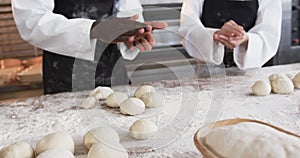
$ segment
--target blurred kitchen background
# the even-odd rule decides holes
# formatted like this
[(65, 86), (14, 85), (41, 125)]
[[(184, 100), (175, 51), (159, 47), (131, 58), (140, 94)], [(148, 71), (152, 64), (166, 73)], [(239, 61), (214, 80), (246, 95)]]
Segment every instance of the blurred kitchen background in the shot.
[[(179, 26), (179, 21), (181, 6), (183, 0), (141, 0), (144, 10), (144, 16), (146, 21), (167, 21), (170, 27), (166, 30), (160, 30), (155, 32), (157, 43), (154, 49), (148, 52), (142, 53), (133, 61), (126, 61), (126, 66), (131, 77), (133, 83), (141, 83), (147, 81), (151, 81), (167, 79), (175, 79), (178, 77), (174, 72), (179, 73), (183, 76), (188, 76), (192, 75), (191, 71), (186, 71), (192, 69), (197, 71), (196, 63), (200, 62), (188, 56), (186, 52), (180, 43), (180, 39), (179, 35), (175, 33)], [(10, 0), (0, 0), (0, 88), (0, 101), (8, 99), (21, 98), (43, 95), (42, 78), (41, 70), (42, 50), (31, 45), (22, 40), (19, 35), (14, 22), (12, 13)], [(300, 0), (282, 0), (283, 7), (282, 34), (280, 46), (277, 55), (265, 65), (267, 66), (300, 62), (300, 25), (299, 21), (300, 13)], [(6, 82), (6, 79), (17, 76), (17, 80), (13, 82)]]

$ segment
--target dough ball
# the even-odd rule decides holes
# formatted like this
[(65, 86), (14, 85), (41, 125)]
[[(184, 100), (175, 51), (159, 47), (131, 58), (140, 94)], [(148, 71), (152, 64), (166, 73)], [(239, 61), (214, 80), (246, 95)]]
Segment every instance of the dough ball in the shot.
[(155, 88), (151, 86), (147, 85), (142, 85), (144, 86), (141, 86), (138, 88), (137, 89), (135, 92), (134, 96), (137, 98), (141, 98), (144, 94), (152, 92), (156, 92)]
[(119, 92), (115, 92), (111, 94), (107, 97), (106, 102), (107, 106), (114, 108), (115, 107), (120, 107), (120, 104), (127, 99), (128, 99), (128, 96), (124, 93)]
[(105, 143), (110, 142), (114, 142), (119, 143), (120, 139), (118, 134), (114, 129), (107, 127), (98, 127), (100, 128), (96, 128), (92, 130), (91, 130), (85, 134), (84, 139), (84, 144), (87, 149), (90, 149), (91, 146), (96, 143), (103, 142)]
[(57, 132), (59, 133), (54, 133), (47, 135), (37, 142), (36, 149), (36, 153), (39, 154), (45, 151), (52, 149), (57, 149), (68, 150), (72, 153), (74, 153), (74, 151), (75, 145), (73, 140), (71, 136), (68, 134), (64, 132)]
[(293, 83), (289, 78), (284, 75), (285, 76), (279, 76), (273, 80), (272, 80), (271, 84), (272, 88), (272, 91), (275, 93), (281, 94), (285, 94), (292, 93), (294, 91), (294, 87)]
[(155, 135), (155, 134), (158, 130), (158, 127), (151, 121), (147, 119), (142, 119), (133, 123), (131, 127), (130, 128), (130, 136), (136, 139), (147, 139)]
[(113, 94), (113, 90), (109, 87), (102, 87), (100, 86), (96, 88), (90, 93), (90, 96), (93, 96), (98, 100), (106, 99), (112, 92)]
[(128, 158), (128, 154), (126, 150), (121, 144), (117, 143), (111, 143), (107, 144), (101, 143), (100, 143), (93, 144), (88, 153), (87, 158)]
[(260, 80), (258, 82), (257, 80), (253, 86), (252, 85), (252, 90), (255, 95), (261, 96), (265, 96), (270, 94), (271, 90), (271, 85), (268, 83), (264, 81)]
[(163, 95), (156, 92), (150, 92), (152, 93), (147, 93), (143, 95), (141, 99), (144, 103), (146, 107), (150, 108), (154, 108), (162, 106), (165, 102), (165, 97)]
[(300, 88), (300, 73), (298, 73), (293, 79), (293, 83), (295, 87), (296, 88)]
[(121, 113), (131, 115), (133, 116), (134, 115), (140, 114), (144, 112), (145, 110), (145, 105), (143, 101), (137, 98), (129, 98), (127, 99), (120, 104), (120, 109)]
[(75, 158), (75, 157), (71, 152), (67, 150), (57, 149), (52, 149), (48, 150), (44, 152), (37, 156), (37, 158)]
[(282, 78), (287, 77), (287, 76), (281, 73), (276, 73), (269, 76), (269, 81), (271, 82), (279, 78)]
[(97, 101), (95, 97), (93, 96), (89, 96), (89, 97), (85, 99), (81, 106), (82, 107), (85, 109), (91, 108), (95, 106)]
[(8, 146), (4, 148), (0, 151), (0, 158), (35, 158), (35, 154), (34, 150), (30, 144), (23, 142), (19, 142)]
[(94, 97), (99, 93), (100, 93), (101, 86), (100, 86), (98, 87), (97, 87), (93, 90), (91, 91), (89, 95), (91, 96), (95, 96)]

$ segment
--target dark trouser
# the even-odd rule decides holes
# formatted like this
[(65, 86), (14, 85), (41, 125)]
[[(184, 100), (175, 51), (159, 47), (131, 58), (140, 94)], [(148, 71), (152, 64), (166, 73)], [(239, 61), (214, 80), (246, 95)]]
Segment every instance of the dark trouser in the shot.
[(92, 89), (98, 86), (107, 86), (124, 84), (128, 84), (129, 81), (124, 64), (119, 51), (116, 45), (109, 45), (102, 54), (97, 51), (96, 58), (101, 60), (93, 61), (88, 61), (60, 55), (50, 52), (44, 51), (43, 58), (43, 70), (44, 94), (50, 94), (62, 92), (67, 92)]

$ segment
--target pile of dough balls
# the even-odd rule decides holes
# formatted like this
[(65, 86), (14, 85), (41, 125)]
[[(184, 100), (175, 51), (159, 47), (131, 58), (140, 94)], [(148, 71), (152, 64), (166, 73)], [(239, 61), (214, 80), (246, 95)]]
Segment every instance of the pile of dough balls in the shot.
[(128, 154), (126, 150), (120, 143), (120, 139), (118, 133), (113, 129), (109, 127), (100, 127), (94, 129), (87, 132), (84, 136), (83, 142), (85, 146), (89, 151), (87, 157), (88, 158), (116, 158), (128, 158)]
[(90, 92), (89, 97), (84, 100), (81, 106), (82, 108), (86, 109), (94, 107), (96, 105), (97, 101), (105, 99), (111, 94), (113, 93), (113, 90), (109, 87), (102, 87), (100, 86), (96, 88)]
[(121, 113), (125, 115), (129, 115), (132, 116), (140, 114), (145, 112), (146, 107), (149, 108), (156, 108), (161, 106), (165, 104), (166, 98), (161, 94), (157, 92), (156, 92), (155, 88), (149, 85), (143, 85), (139, 87), (138, 87), (135, 92), (133, 96), (134, 97), (130, 97), (126, 94), (121, 92), (114, 92), (111, 88), (107, 87), (98, 87), (92, 91), (90, 93), (89, 97), (83, 102), (82, 107), (86, 109), (91, 108), (95, 106), (98, 100), (102, 100), (105, 99), (106, 104), (108, 107), (115, 108), (119, 108)]
[(297, 74), (292, 80), (284, 74), (280, 73), (276, 74), (273, 74), (269, 76), (269, 83), (261, 80), (255, 82), (253, 86), (252, 87), (252, 92), (256, 95), (260, 96), (264, 96), (268, 95), (272, 92), (278, 94), (289, 94), (293, 92), (294, 90), (294, 88), (300, 88), (300, 73)]
[(144, 85), (137, 88), (134, 94), (134, 97), (129, 98), (123, 101), (120, 105), (120, 112), (126, 115), (135, 115), (140, 114), (144, 112), (146, 107), (149, 108), (156, 108), (162, 106), (165, 102), (165, 97), (161, 94), (157, 92), (156, 91), (154, 87), (148, 85)]
[[(74, 140), (68, 133), (62, 132), (58, 132), (56, 133), (52, 133), (45, 136), (38, 141), (36, 145), (35, 152), (30, 144), (24, 142), (20, 142), (7, 146), (0, 151), (0, 158), (65, 158), (75, 158), (74, 154), (75, 146)], [(128, 158), (128, 154), (125, 148), (120, 143), (120, 138), (117, 132), (113, 129), (109, 127), (100, 127), (91, 130), (86, 133), (83, 138), (83, 145), (89, 150), (87, 158), (99, 158), (103, 157), (108, 158)], [(134, 115), (139, 114), (145, 111), (145, 107), (160, 107), (165, 101), (165, 97), (157, 93), (153, 87), (149, 86), (142, 86), (137, 89), (134, 96), (142, 97), (141, 99), (134, 97), (129, 98), (126, 94), (118, 92), (113, 92), (107, 96), (106, 104), (110, 107), (120, 107), (120, 111), (124, 114), (129, 115)], [(135, 139), (147, 139), (155, 135), (158, 130), (157, 125), (148, 119), (141, 119), (133, 123), (129, 129), (130, 136)], [(91, 96), (87, 98), (86, 104), (96, 103), (96, 99), (91, 99)], [(102, 91), (98, 88), (91, 92), (92, 95), (97, 95), (95, 91)]]
[(0, 152), (0, 158), (53, 158), (75, 158), (74, 153), (75, 144), (71, 136), (68, 134), (64, 132), (57, 132), (59, 133), (54, 133), (47, 135), (41, 139), (37, 142), (35, 150), (33, 148), (30, 144), (23, 142), (19, 142), (15, 143), (3, 148)]

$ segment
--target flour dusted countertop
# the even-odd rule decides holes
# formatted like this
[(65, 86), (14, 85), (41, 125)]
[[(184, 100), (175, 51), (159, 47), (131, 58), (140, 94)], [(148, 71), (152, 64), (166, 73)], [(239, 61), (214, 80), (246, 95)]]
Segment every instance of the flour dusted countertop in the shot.
[[(0, 102), (0, 148), (15, 142), (21, 141), (25, 141), (30, 143), (34, 146), (39, 139), (49, 133), (61, 131), (65, 131), (71, 134), (75, 141), (76, 145), (76, 150), (75, 154), (77, 158), (85, 158), (87, 152), (82, 143), (83, 135), (89, 130), (96, 127), (107, 126), (114, 128), (120, 135), (121, 143), (128, 151), (130, 157), (146, 158), (155, 157), (159, 158), (172, 157), (176, 158), (195, 157), (201, 157), (201, 155), (193, 144), (193, 136), (197, 129), (210, 121), (212, 121), (235, 118), (248, 118), (263, 121), (285, 129), (300, 135), (300, 89), (296, 90), (291, 94), (282, 95), (276, 94), (261, 97), (252, 95), (251, 87), (256, 80), (268, 80), (268, 76), (273, 73), (284, 73), (289, 76), (293, 76), (300, 71), (300, 64), (294, 64), (292, 65), (274, 66), (256, 70), (252, 70), (242, 73), (229, 70), (227, 75), (214, 75), (204, 78), (192, 78), (180, 81), (165, 81), (150, 83), (159, 92), (166, 96), (166, 102), (162, 107), (147, 109), (145, 113), (137, 116), (125, 116), (120, 113), (118, 109), (113, 109), (106, 106), (104, 101), (99, 102), (96, 107), (87, 110), (80, 108), (81, 103), (89, 95), (89, 91), (69, 93), (62, 93), (54, 95), (49, 95), (33, 98), (3, 102)], [(135, 140), (130, 137), (128, 131), (131, 124), (140, 118), (149, 118), (158, 125), (159, 131), (154, 138), (146, 140)], [(126, 86), (113, 87), (114, 91), (124, 92), (132, 96), (138, 85)]]

